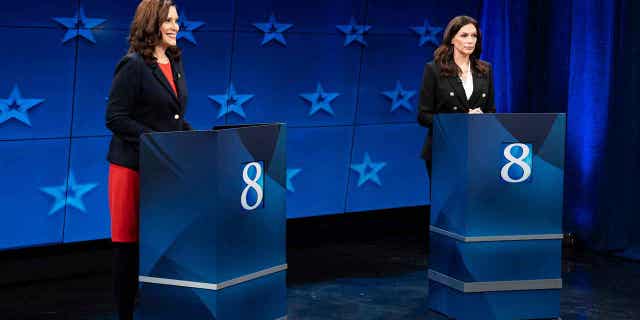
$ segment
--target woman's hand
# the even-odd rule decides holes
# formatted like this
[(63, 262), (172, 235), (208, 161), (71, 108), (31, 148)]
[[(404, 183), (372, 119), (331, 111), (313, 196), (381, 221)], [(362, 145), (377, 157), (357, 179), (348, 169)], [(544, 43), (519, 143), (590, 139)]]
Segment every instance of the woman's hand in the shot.
[(468, 112), (468, 114), (483, 114), (483, 113), (480, 107), (474, 109), (470, 109)]

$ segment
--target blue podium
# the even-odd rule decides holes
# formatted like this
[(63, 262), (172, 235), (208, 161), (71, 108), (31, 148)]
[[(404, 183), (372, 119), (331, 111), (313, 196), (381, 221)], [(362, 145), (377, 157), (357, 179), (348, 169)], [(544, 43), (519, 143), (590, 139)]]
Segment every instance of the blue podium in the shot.
[(286, 127), (282, 124), (267, 125), (232, 126), (215, 130), (144, 134), (140, 144), (140, 177), (141, 181), (140, 218), (140, 302), (136, 312), (136, 319), (286, 319), (286, 257), (285, 253), (286, 211)]
[(453, 318), (461, 320), (558, 318), (560, 309), (563, 187), (563, 180), (566, 118), (564, 114), (487, 114), (483, 115), (443, 114), (434, 118), (432, 197), (429, 269), (429, 308)]

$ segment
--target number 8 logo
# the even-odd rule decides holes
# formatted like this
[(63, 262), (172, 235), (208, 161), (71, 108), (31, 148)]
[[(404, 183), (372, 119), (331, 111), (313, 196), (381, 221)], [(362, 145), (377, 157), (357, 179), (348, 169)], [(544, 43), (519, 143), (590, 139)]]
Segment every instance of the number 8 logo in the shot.
[[(254, 210), (259, 207), (262, 203), (263, 199), (263, 191), (262, 186), (258, 183), (262, 177), (262, 165), (258, 162), (251, 162), (246, 165), (243, 170), (243, 179), (247, 186), (244, 189), (241, 195), (241, 204), (244, 209), (249, 211)], [(257, 197), (253, 205), (249, 205), (247, 200), (249, 189), (253, 189), (256, 193)], [(251, 167), (255, 168), (256, 173), (254, 178), (252, 180), (249, 176), (249, 170)]]
[[(503, 152), (504, 156), (509, 162), (502, 167), (501, 172), (501, 176), (504, 181), (511, 183), (519, 183), (527, 180), (531, 175), (531, 168), (529, 164), (523, 161), (523, 160), (527, 158), (531, 152), (529, 147), (525, 144), (519, 143), (514, 143), (508, 145)], [(518, 179), (513, 179), (509, 174), (509, 170), (514, 164), (519, 166), (523, 171), (522, 177)], [(522, 148), (522, 154), (517, 158), (514, 157), (511, 152), (514, 147), (518, 147)]]

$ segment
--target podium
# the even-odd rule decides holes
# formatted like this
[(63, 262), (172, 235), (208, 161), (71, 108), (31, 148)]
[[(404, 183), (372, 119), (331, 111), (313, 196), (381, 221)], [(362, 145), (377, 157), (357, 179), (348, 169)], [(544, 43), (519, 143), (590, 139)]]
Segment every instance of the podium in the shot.
[(560, 310), (563, 185), (566, 116), (562, 114), (487, 114), (481, 115), (444, 114), (434, 117), (432, 197), (429, 268), (429, 308), (458, 320), (558, 318)]
[(136, 311), (136, 319), (286, 319), (286, 207), (286, 127), (282, 124), (226, 127), (209, 131), (192, 131), (144, 134), (140, 144), (140, 229), (139, 304)]

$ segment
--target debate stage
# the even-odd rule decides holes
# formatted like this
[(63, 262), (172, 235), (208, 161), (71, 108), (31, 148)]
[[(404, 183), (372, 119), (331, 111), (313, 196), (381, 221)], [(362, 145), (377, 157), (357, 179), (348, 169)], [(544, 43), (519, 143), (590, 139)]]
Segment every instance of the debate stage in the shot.
[[(390, 210), (288, 220), (287, 259), (289, 265), (287, 283), (288, 319), (346, 319), (418, 319), (443, 320), (447, 318), (427, 310), (427, 253), (425, 247), (427, 231), (423, 226), (426, 206)], [(0, 312), (5, 320), (49, 319), (53, 320), (82, 319), (92, 320), (113, 319), (110, 249), (108, 241), (98, 241), (58, 247), (35, 248), (0, 253), (0, 269), (4, 281), (11, 279), (20, 282), (0, 285)], [(563, 320), (603, 319), (628, 320), (640, 318), (640, 265), (636, 262), (583, 250), (564, 244), (562, 266), (561, 315)]]

